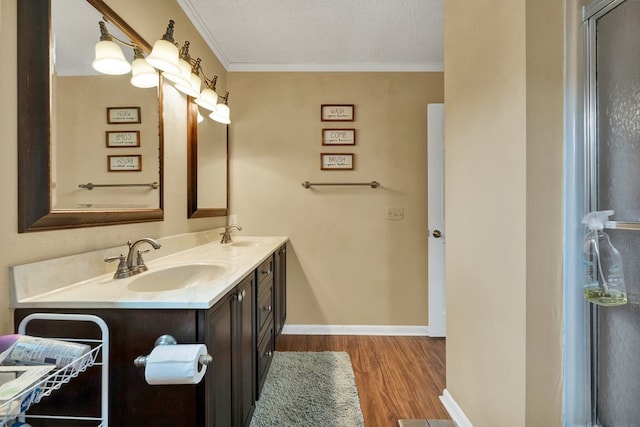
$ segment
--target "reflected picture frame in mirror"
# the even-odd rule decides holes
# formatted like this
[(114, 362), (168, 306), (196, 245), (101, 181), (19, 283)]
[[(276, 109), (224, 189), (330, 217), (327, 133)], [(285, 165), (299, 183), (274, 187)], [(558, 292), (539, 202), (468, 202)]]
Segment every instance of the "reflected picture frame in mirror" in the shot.
[[(130, 209), (88, 210), (75, 209), (57, 210), (52, 209), (52, 130), (50, 48), (51, 44), (51, 2), (47, 0), (22, 0), (17, 2), (18, 80), (18, 233), (49, 230), (157, 221), (164, 220), (163, 201), (163, 159), (162, 79), (159, 75), (158, 99), (159, 189), (159, 208)], [(151, 47), (140, 35), (101, 0), (85, 0), (90, 4), (111, 23), (120, 29), (134, 43), (148, 53)]]
[[(187, 218), (223, 217), (228, 215), (229, 187), (229, 167), (228, 144), (228, 126), (215, 123), (218, 126), (223, 126), (224, 144), (225, 155), (222, 163), (225, 169), (223, 183), (206, 181), (204, 187), (201, 170), (204, 168), (201, 162), (209, 161), (212, 159), (205, 159), (200, 157), (202, 150), (199, 150), (199, 145), (210, 143), (218, 143), (221, 141), (209, 141), (200, 139), (198, 116), (198, 106), (192, 97), (187, 97)], [(208, 206), (198, 194), (203, 194), (204, 191), (224, 191), (224, 206)], [(209, 120), (207, 117), (203, 120)]]

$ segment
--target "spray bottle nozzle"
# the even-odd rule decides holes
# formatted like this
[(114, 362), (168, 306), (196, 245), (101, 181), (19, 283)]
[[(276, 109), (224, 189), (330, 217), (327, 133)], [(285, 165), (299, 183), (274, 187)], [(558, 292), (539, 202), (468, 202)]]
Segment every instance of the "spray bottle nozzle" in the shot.
[(587, 213), (583, 218), (581, 222), (587, 226), (591, 230), (602, 230), (604, 227), (604, 223), (608, 222), (608, 218), (614, 214), (614, 210), (606, 210), (602, 211), (595, 211)]

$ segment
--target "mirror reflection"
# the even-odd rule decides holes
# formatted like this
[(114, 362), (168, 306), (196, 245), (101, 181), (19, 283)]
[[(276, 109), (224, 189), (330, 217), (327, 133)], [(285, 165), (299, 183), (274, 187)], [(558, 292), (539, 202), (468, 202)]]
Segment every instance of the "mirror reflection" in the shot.
[(188, 103), (188, 212), (188, 218), (223, 216), (228, 214), (227, 206), (228, 200), (228, 161), (227, 126), (223, 125), (208, 118), (206, 110), (202, 112), (193, 99), (189, 96)]
[(216, 207), (223, 208), (227, 206), (226, 191), (226, 183), (227, 179), (226, 174), (227, 169), (226, 160), (227, 155), (226, 132), (226, 126), (222, 125), (211, 120), (203, 119), (200, 115), (201, 119), (198, 124), (198, 182), (199, 184), (197, 193), (199, 206), (212, 208)]
[[(57, 8), (57, 1), (17, 1), (17, 43), (20, 54), (17, 58), (18, 78), (18, 229), (20, 233), (48, 230), (155, 221), (163, 220), (162, 199), (162, 153), (163, 149), (162, 94), (161, 85), (158, 86), (157, 99), (158, 116), (156, 121), (157, 129), (153, 145), (158, 153), (157, 175), (159, 184), (158, 191), (158, 202), (153, 208), (69, 209), (52, 209), (56, 203), (52, 189), (63, 194), (57, 182), (56, 172), (60, 172), (54, 163), (59, 156), (53, 152), (53, 145), (61, 146), (74, 126), (65, 127), (65, 131), (57, 132), (53, 123), (57, 114), (56, 101), (52, 98), (53, 86), (57, 84), (52, 74), (57, 54), (63, 56), (62, 50), (54, 51), (55, 46), (65, 44), (56, 39), (62, 34), (55, 34), (52, 28), (52, 8)], [(124, 21), (101, 0), (69, 0), (75, 10), (69, 14), (78, 18), (75, 9), (79, 10), (87, 2), (91, 5), (132, 40), (148, 52), (151, 46), (128, 24)], [(90, 37), (85, 33), (73, 36), (71, 47), (87, 38), (93, 46), (98, 38), (94, 29)], [(64, 153), (60, 156), (72, 156), (77, 164), (85, 161), (76, 151), (70, 150), (71, 154)], [(82, 114), (72, 118), (75, 126), (87, 120)], [(85, 139), (85, 144), (92, 145), (96, 142)], [(74, 29), (79, 22), (75, 20), (70, 29)], [(100, 127), (105, 131), (106, 117)], [(79, 98), (90, 98), (84, 92)], [(98, 144), (105, 144), (104, 135)], [(92, 28), (97, 24), (93, 17)], [(57, 65), (64, 63), (61, 58)], [(144, 169), (144, 158), (141, 164)]]
[[(99, 21), (104, 21), (103, 15), (85, 1), (73, 0), (53, 0), (51, 18), (54, 53), (52, 81), (52, 121), (51, 141), (52, 145), (51, 198), (52, 210), (112, 210), (160, 208), (160, 169), (158, 123), (159, 111), (157, 87), (144, 89), (133, 87), (130, 82), (131, 74), (111, 75), (102, 74), (93, 69), (94, 48), (100, 37)], [(130, 43), (130, 39), (107, 19), (105, 26), (114, 39)], [(128, 63), (133, 61), (133, 49), (122, 43), (121, 47)]]

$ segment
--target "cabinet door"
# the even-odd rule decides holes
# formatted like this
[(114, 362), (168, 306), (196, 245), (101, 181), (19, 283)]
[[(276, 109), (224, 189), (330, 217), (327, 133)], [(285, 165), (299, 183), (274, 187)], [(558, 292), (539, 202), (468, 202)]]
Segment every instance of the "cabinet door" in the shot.
[[(161, 427), (183, 425), (202, 427), (200, 418), (202, 401), (201, 385), (150, 385), (146, 383), (144, 369), (134, 366), (133, 361), (137, 356), (149, 354), (153, 348), (155, 340), (161, 335), (169, 333), (180, 343), (202, 342), (197, 335), (195, 310), (119, 309), (18, 309), (14, 312), (16, 325), (29, 314), (37, 312), (96, 315), (104, 320), (109, 328), (109, 420), (111, 426), (124, 427), (150, 426)], [(34, 406), (29, 411), (31, 415), (91, 417), (99, 415), (101, 391), (100, 367), (96, 365), (88, 369)], [(30, 323), (27, 331), (29, 335), (48, 337), (71, 337), (93, 339), (99, 338), (99, 330), (95, 325), (84, 322), (36, 321)], [(51, 427), (62, 427), (96, 425), (92, 423), (65, 420), (39, 419), (29, 419), (29, 425)]]
[(209, 365), (207, 374), (205, 378), (205, 385), (207, 392), (206, 423), (207, 427), (228, 427), (232, 426), (234, 404), (232, 404), (233, 389), (232, 370), (233, 366), (232, 359), (233, 330), (232, 313), (232, 301), (236, 295), (227, 295), (207, 313), (207, 345), (213, 357), (213, 363)]
[(275, 252), (274, 287), (274, 327), (276, 337), (282, 332), (286, 319), (286, 243)]
[(244, 279), (238, 286), (233, 305), (234, 310), (235, 329), (234, 334), (236, 338), (234, 348), (235, 352), (234, 359), (237, 367), (234, 371), (235, 402), (236, 406), (234, 426), (241, 427), (248, 426), (254, 410), (256, 369), (255, 360), (256, 324), (255, 311), (256, 305), (255, 278), (253, 274)]

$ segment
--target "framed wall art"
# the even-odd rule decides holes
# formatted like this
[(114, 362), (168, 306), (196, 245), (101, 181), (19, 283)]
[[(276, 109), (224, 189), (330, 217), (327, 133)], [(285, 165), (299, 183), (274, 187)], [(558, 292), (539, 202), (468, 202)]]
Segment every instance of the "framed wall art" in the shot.
[(120, 124), (141, 123), (141, 107), (107, 107), (107, 124)]
[(321, 121), (354, 121), (355, 117), (354, 104), (321, 104)]
[(354, 153), (321, 153), (321, 170), (354, 170)]
[(356, 133), (355, 129), (322, 129), (322, 146), (341, 146), (356, 145)]
[(133, 172), (142, 170), (142, 164), (141, 155), (109, 155), (107, 159), (108, 167), (108, 171), (115, 172)]
[(119, 147), (140, 147), (140, 131), (106, 131), (106, 145), (108, 148)]

